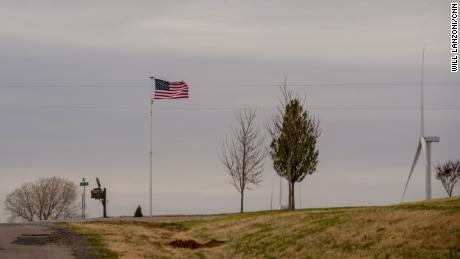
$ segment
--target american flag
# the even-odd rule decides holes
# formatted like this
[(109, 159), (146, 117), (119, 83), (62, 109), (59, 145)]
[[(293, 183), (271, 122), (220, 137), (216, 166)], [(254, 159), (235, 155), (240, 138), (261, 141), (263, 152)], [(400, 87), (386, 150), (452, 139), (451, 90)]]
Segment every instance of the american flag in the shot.
[(170, 82), (158, 79), (155, 79), (155, 89), (153, 97), (153, 99), (180, 99), (187, 98), (189, 97), (188, 92), (188, 86), (184, 81), (176, 82)]

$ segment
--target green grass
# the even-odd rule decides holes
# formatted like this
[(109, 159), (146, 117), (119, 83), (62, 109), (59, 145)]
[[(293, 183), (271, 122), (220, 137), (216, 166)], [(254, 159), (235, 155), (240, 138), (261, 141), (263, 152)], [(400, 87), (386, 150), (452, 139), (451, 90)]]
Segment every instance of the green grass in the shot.
[[(370, 257), (376, 258), (460, 258), (460, 197), (455, 198), (388, 206), (306, 209), (291, 211), (264, 211), (244, 213), (215, 215), (196, 219), (182, 219), (167, 218), (155, 221), (105, 221), (86, 223), (70, 223), (73, 227), (91, 237), (95, 229), (103, 233), (110, 230), (107, 235), (95, 236), (93, 241), (98, 249), (107, 252), (103, 245), (110, 244), (115, 251), (120, 245), (114, 235), (118, 235), (125, 246), (143, 250), (142, 257), (151, 258), (174, 258), (178, 257), (187, 258), (340, 258)], [(194, 250), (172, 247), (167, 244), (176, 238), (194, 239), (200, 242), (206, 242), (212, 239), (224, 241), (223, 245), (211, 248), (202, 248)], [(116, 251), (123, 257), (129, 258), (131, 249)]]
[(65, 227), (79, 234), (88, 240), (88, 241), (93, 249), (94, 254), (96, 258), (107, 259), (114, 259), (119, 258), (119, 254), (107, 248), (105, 244), (104, 243), (102, 235), (99, 234), (91, 231), (89, 231), (84, 228), (76, 227), (68, 223), (61, 223), (61, 226)]
[(144, 221), (137, 221), (117, 220), (112, 220), (108, 221), (99, 221), (91, 222), (91, 224), (99, 224), (114, 225), (121, 226), (125, 225), (134, 226), (140, 226), (153, 229), (158, 228), (164, 228), (179, 231), (185, 231), (189, 230), (192, 226), (195, 226), (203, 222), (201, 222), (196, 220), (192, 220), (173, 222), (158, 222), (152, 221), (154, 222)]

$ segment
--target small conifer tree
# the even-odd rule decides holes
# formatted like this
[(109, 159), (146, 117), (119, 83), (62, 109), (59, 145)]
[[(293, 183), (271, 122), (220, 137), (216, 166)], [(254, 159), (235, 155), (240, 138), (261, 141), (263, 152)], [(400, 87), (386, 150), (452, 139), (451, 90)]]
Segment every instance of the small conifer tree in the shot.
[(143, 215), (142, 210), (140, 205), (139, 205), (136, 210), (134, 216), (135, 217), (143, 217)]

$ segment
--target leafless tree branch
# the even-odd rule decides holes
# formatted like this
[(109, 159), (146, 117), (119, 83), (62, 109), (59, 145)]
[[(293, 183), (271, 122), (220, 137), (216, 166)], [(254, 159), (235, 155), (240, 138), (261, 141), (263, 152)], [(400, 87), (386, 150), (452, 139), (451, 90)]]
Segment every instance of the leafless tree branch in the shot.
[(460, 160), (456, 160), (458, 161), (448, 161), (444, 163), (439, 163), (435, 166), (436, 174), (436, 178), (441, 181), (441, 182), (447, 193), (450, 198), (452, 195), (453, 190), (457, 182), (460, 178)]
[(66, 218), (74, 217), (77, 213), (78, 209), (78, 205), (76, 202), (78, 194), (78, 188), (76, 184), (65, 179), (56, 177), (49, 178), (42, 178), (33, 183), (25, 183), (11, 193), (6, 196), (5, 203), (6, 210), (9, 214), (9, 221), (23, 220), (24, 221), (31, 221)]
[(231, 128), (232, 136), (230, 141), (226, 135), (223, 145), (221, 160), (231, 178), (232, 185), (237, 189), (241, 196), (240, 211), (243, 212), (244, 204), (244, 190), (250, 190), (250, 185), (257, 185), (263, 180), (263, 169), (266, 153), (263, 147), (264, 140), (260, 132), (255, 123), (256, 109), (245, 109), (236, 116), (237, 125)]

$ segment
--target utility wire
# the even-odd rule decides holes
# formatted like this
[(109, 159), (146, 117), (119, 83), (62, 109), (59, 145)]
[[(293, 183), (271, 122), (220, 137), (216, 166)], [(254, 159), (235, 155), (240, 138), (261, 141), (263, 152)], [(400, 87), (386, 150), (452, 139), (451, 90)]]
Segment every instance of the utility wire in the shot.
[[(334, 88), (338, 87), (365, 88), (417, 88), (421, 85), (417, 83), (312, 83), (298, 82), (296, 83), (289, 83), (287, 87), (299, 87), (322, 88), (327, 88), (331, 87)], [(67, 84), (0, 84), (0, 88), (150, 88), (149, 84), (130, 83), (120, 84), (71, 84), (65, 83)], [(196, 84), (192, 83), (189, 85), (193, 88), (237, 88), (241, 87), (245, 88), (254, 87), (280, 87), (282, 83), (234, 83), (224, 84), (220, 83), (214, 84), (206, 84), (200, 83)], [(425, 86), (437, 87), (456, 86), (460, 86), (460, 83), (425, 83)]]
[[(146, 106), (85, 106), (63, 105), (0, 105), (0, 109), (64, 109), (76, 109), (89, 110), (93, 109), (98, 110), (145, 110), (149, 108)], [(421, 109), (417, 107), (307, 107), (308, 110), (342, 111), (400, 111), (404, 110), (411, 111), (418, 111)], [(243, 107), (155, 107), (155, 110), (184, 111), (230, 111), (239, 110), (243, 109)], [(431, 108), (425, 108), (425, 110), (439, 111), (460, 110), (460, 107), (435, 107)], [(276, 107), (257, 107), (258, 110), (276, 110)]]
[[(314, 83), (306, 83), (299, 82), (295, 83), (290, 83), (288, 87), (300, 87), (323, 88), (341, 87), (348, 88), (391, 88), (395, 89), (402, 88), (420, 88), (419, 83)], [(132, 84), (127, 83), (125, 84), (35, 84), (0, 84), (0, 88), (84, 88), (88, 89), (95, 88), (147, 88), (151, 85), (138, 83)], [(116, 105), (112, 106), (76, 105), (0, 105), (0, 109), (67, 109), (122, 110), (143, 110), (147, 108), (143, 106), (122, 106)], [(386, 111), (419, 110), (419, 107), (309, 107), (310, 110), (354, 111), (379, 110)], [(270, 82), (272, 83), (222, 84), (192, 84), (192, 88), (229, 88), (264, 87), (280, 87), (281, 84)], [(243, 107), (156, 107), (155, 110), (163, 110), (194, 111), (198, 110), (203, 111), (216, 111), (239, 110)], [(430, 83), (425, 85), (438, 87), (441, 86), (460, 86), (460, 83)], [(426, 108), (426, 110), (460, 110), (460, 107), (434, 107), (432, 108)], [(259, 107), (258, 110), (273, 110), (278, 109), (275, 107)]]

